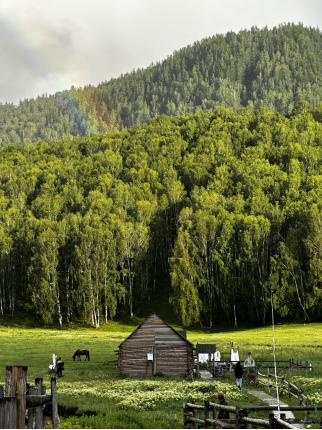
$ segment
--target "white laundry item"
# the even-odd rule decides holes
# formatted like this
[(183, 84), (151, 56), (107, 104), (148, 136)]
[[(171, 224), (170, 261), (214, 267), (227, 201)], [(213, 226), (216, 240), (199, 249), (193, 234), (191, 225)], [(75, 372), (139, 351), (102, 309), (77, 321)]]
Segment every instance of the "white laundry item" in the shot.
[(55, 353), (53, 353), (52, 356), (53, 367), (55, 368), (56, 366), (57, 357)]
[(199, 353), (198, 355), (198, 359), (199, 363), (207, 363), (209, 360), (210, 359), (208, 358), (213, 359), (213, 354), (203, 353)]
[(214, 355), (214, 361), (219, 362), (221, 361), (221, 355), (220, 351), (216, 351)]
[(236, 362), (240, 361), (239, 356), (239, 352), (238, 350), (234, 351), (233, 347), (231, 350), (231, 362), (234, 363), (238, 363)]

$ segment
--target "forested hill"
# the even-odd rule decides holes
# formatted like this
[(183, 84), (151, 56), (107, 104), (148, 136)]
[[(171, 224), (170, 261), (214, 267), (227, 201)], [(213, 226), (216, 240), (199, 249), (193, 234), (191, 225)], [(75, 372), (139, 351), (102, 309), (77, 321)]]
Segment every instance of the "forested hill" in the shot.
[(70, 138), (58, 143), (11, 145), (0, 150), (0, 314), (14, 314), (19, 308), (37, 314), (45, 321), (93, 321), (97, 326), (100, 320), (124, 313), (146, 314), (150, 303), (158, 313), (161, 296), (172, 304), (177, 316), (186, 325), (200, 322), (210, 326), (217, 322), (250, 322), (263, 323), (270, 320), (271, 293), (277, 318), (308, 320), (322, 317), (322, 222), (321, 218), (322, 192), (321, 170), (322, 162), (322, 109), (312, 114), (303, 110), (289, 117), (267, 110), (257, 112), (247, 107), (238, 111), (221, 108), (213, 111), (196, 113), (176, 118), (160, 117), (147, 125), (94, 137)]
[(285, 114), (292, 112), (295, 107), (303, 102), (314, 108), (322, 102), (322, 35), (320, 30), (305, 27), (299, 25), (287, 24), (271, 30), (254, 28), (249, 31), (233, 32), (208, 38), (176, 52), (161, 63), (128, 74), (95, 87), (90, 86), (82, 89), (73, 88), (56, 94), (52, 96), (23, 101), (18, 107), (6, 104), (0, 106), (0, 145), (39, 140), (57, 140), (68, 135), (90, 135), (110, 129), (127, 127), (148, 122), (159, 114), (176, 115), (203, 109), (210, 109), (220, 105), (235, 108), (243, 106), (251, 106), (256, 109), (266, 107)]

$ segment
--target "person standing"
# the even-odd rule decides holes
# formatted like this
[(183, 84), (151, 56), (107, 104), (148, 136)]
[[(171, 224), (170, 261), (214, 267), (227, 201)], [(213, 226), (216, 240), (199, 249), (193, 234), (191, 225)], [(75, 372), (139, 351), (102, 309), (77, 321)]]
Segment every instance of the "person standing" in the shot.
[[(229, 419), (229, 411), (221, 409), (220, 408), (217, 418), (220, 419)], [(224, 405), (226, 406), (227, 404), (224, 393), (221, 391), (219, 391), (217, 396), (219, 401), (220, 405)]]
[(236, 363), (235, 370), (235, 379), (237, 387), (241, 390), (242, 386), (243, 370), (243, 369), (239, 361)]

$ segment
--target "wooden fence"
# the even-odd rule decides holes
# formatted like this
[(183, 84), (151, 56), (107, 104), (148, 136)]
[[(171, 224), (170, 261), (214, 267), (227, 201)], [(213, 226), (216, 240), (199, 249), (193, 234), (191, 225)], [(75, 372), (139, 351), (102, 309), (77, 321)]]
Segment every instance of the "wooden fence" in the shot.
[[(307, 403), (308, 399), (304, 394), (302, 388), (298, 387), (293, 383), (287, 380), (285, 376), (277, 376), (278, 386), (281, 393), (286, 393), (290, 399), (292, 397), (297, 399), (301, 405)], [(275, 389), (276, 384), (275, 381), (275, 376), (268, 371), (266, 375), (258, 372), (257, 377), (257, 384), (262, 385), (268, 387), (268, 389), (273, 388)]]
[[(276, 360), (276, 366), (278, 370), (282, 370), (284, 373), (291, 374), (301, 372), (301, 374), (304, 370), (306, 376), (312, 374), (313, 368), (312, 363), (308, 362), (302, 362), (298, 360), (290, 359), (288, 360)], [(224, 360), (223, 356), (221, 362), (216, 365), (213, 361), (209, 361), (204, 367), (212, 373), (213, 377), (217, 378), (221, 377), (225, 377), (229, 374), (231, 374), (235, 362), (233, 362), (229, 359), (225, 360)], [(260, 359), (256, 359), (256, 366), (253, 368), (249, 367), (248, 370), (253, 369), (257, 371), (266, 372), (264, 371), (270, 372), (276, 367), (273, 360)], [(199, 369), (200, 365), (197, 362), (197, 374), (199, 374)]]
[(35, 378), (35, 386), (30, 386), (27, 382), (27, 366), (7, 366), (6, 371), (6, 382), (5, 393), (0, 389), (0, 410), (0, 429), (7, 429), (11, 428), (22, 429), (26, 428), (26, 424), (28, 429), (39, 429), (44, 428), (44, 406), (51, 403), (52, 421), (53, 428), (58, 428), (59, 424), (58, 407), (58, 401), (56, 385), (56, 378), (51, 377), (51, 394), (46, 396), (46, 388), (44, 387), (42, 378)]
[[(185, 403), (183, 407), (183, 427), (187, 429), (192, 428), (228, 428), (232, 429), (237, 428), (276, 428), (298, 428), (293, 425), (297, 420), (290, 421), (285, 418), (285, 411), (314, 411), (312, 412), (322, 411), (322, 406), (280, 406), (280, 416), (277, 416), (277, 406), (255, 406), (239, 407), (214, 403), (205, 400), (204, 405), (200, 405), (191, 403)], [(268, 419), (254, 418), (249, 416), (251, 412), (253, 413), (266, 410), (269, 414)], [(219, 411), (226, 411), (235, 417), (228, 419), (218, 418)], [(315, 421), (310, 421), (320, 423), (320, 421)]]
[[(306, 376), (312, 373), (313, 369), (312, 363), (307, 361), (303, 362), (299, 360), (295, 360), (291, 358), (292, 359), (286, 360), (276, 360), (276, 365), (277, 369), (281, 369), (284, 371), (292, 373), (298, 371), (304, 371)], [(274, 369), (275, 365), (273, 360), (256, 359), (256, 369)]]

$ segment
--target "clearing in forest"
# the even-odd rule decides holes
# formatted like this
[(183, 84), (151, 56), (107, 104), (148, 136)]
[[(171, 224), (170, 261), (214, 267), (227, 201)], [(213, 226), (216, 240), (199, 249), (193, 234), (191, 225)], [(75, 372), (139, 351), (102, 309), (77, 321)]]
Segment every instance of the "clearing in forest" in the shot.
[[(0, 383), (4, 382), (5, 366), (16, 363), (27, 365), (30, 380), (37, 376), (43, 376), (45, 385), (49, 386), (49, 377), (47, 371), (53, 353), (61, 356), (65, 363), (64, 377), (58, 380), (59, 404), (77, 407), (80, 413), (88, 411), (86, 416), (61, 416), (61, 428), (182, 428), (182, 402), (192, 400), (199, 402), (215, 399), (218, 390), (224, 391), (229, 404), (244, 405), (258, 401), (244, 390), (240, 392), (235, 388), (233, 380), (207, 381), (199, 380), (192, 382), (184, 378), (151, 377), (142, 379), (128, 378), (120, 378), (117, 374), (115, 349), (132, 332), (136, 325), (112, 322), (97, 330), (88, 328), (67, 329), (63, 330), (40, 328), (11, 327), (0, 326)], [(290, 325), (277, 325), (276, 330), (277, 357), (281, 359), (310, 360), (314, 366), (310, 375), (300, 374), (289, 375), (293, 381), (300, 385), (313, 403), (319, 404), (322, 400), (322, 324), (311, 324), (303, 325), (294, 324)], [(241, 360), (250, 350), (255, 358), (272, 357), (272, 331), (270, 326), (264, 328), (237, 330), (187, 331), (187, 337), (194, 343), (215, 343), (224, 355), (229, 353), (231, 340), (240, 349)], [(77, 348), (90, 350), (90, 361), (73, 361), (73, 354)]]

